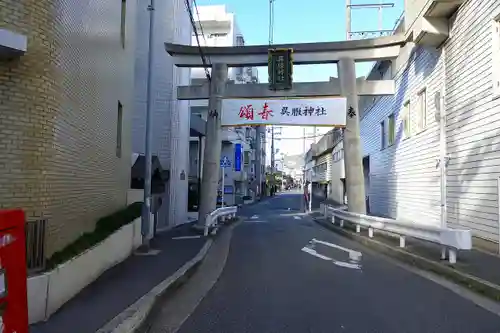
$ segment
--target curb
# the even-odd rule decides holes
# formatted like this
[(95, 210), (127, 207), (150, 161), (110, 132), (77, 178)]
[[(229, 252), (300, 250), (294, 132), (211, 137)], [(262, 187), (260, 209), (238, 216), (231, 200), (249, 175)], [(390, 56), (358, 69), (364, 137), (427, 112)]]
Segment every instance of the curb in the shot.
[(213, 242), (213, 238), (208, 238), (202, 248), (195, 257), (186, 263), (173, 274), (160, 283), (146, 294), (140, 298), (95, 333), (134, 333), (139, 332), (153, 310), (158, 301), (166, 294), (182, 285), (194, 272), (205, 257)]
[(313, 220), (320, 225), (336, 233), (358, 242), (365, 246), (375, 250), (395, 259), (419, 269), (431, 272), (441, 276), (453, 282), (463, 286), (477, 293), (495, 301), (500, 301), (500, 286), (490, 282), (455, 269), (451, 266), (447, 266), (401, 249), (393, 247), (384, 243), (362, 236), (339, 227), (327, 222), (325, 222), (313, 217)]

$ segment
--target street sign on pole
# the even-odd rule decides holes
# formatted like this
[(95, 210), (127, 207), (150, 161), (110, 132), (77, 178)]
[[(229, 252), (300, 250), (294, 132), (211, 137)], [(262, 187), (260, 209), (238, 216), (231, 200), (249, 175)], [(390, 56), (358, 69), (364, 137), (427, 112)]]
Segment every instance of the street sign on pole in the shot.
[(283, 49), (269, 49), (268, 54), (268, 65), (269, 87), (272, 90), (288, 90), (292, 89), (293, 75), (293, 49), (289, 48)]
[(224, 207), (224, 202), (225, 202), (224, 198), (225, 180), (225, 168), (231, 167), (231, 162), (227, 156), (224, 156), (220, 161), (220, 165), (222, 173), (221, 200), (221, 207)]
[(231, 167), (231, 162), (227, 156), (225, 156), (221, 159), (220, 163), (220, 167), (222, 168), (226, 168)]

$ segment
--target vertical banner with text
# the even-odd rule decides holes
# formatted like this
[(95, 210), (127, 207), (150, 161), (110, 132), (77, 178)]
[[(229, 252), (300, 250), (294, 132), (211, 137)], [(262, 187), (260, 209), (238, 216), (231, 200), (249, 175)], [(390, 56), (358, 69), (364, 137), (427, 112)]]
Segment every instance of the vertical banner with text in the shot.
[(235, 148), (234, 165), (234, 170), (237, 171), (241, 171), (241, 167), (242, 151), (242, 145), (240, 144), (235, 144)]

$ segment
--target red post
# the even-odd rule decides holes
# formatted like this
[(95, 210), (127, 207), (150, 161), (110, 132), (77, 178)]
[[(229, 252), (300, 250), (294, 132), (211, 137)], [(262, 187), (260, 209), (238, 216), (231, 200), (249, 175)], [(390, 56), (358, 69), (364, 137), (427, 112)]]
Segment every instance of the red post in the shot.
[(28, 319), (27, 286), (26, 251), (25, 244), (25, 217), (22, 210), (9, 210), (5, 211), (0, 211), (0, 319), (0, 333), (28, 333)]

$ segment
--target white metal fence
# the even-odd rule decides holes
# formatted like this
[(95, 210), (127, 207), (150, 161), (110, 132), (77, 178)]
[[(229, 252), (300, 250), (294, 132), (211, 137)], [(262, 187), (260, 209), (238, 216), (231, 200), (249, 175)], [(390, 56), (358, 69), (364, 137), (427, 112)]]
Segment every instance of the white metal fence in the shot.
[(217, 226), (218, 223), (226, 220), (235, 217), (237, 212), (237, 206), (225, 206), (227, 207), (222, 207), (215, 210), (209, 214), (207, 215), (205, 223), (204, 236), (208, 236), (209, 230)]
[(361, 227), (368, 228), (368, 236), (372, 239), (375, 229), (398, 235), (400, 240), (400, 247), (404, 248), (406, 237), (411, 237), (427, 241), (441, 245), (441, 259), (446, 259), (446, 250), (449, 254), (449, 262), (452, 264), (456, 263), (457, 250), (470, 250), (472, 247), (472, 238), (471, 231), (467, 229), (459, 229), (443, 228), (430, 225), (425, 225), (407, 222), (399, 221), (393, 219), (371, 216), (349, 212), (340, 208), (334, 208), (328, 205), (322, 204), (321, 210), (326, 218), (331, 217), (334, 224), (338, 218), (341, 227), (344, 227), (344, 220), (353, 223), (356, 227), (356, 232), (359, 234)]

